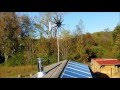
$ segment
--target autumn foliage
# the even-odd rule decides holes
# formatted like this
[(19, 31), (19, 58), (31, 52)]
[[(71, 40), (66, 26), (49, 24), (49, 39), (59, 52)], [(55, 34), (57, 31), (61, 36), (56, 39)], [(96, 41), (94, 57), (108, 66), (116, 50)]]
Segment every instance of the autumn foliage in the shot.
[[(41, 14), (41, 18), (31, 18), (27, 15), (19, 15), (14, 12), (1, 12), (0, 15), (0, 57), (5, 57), (0, 59), (4, 59), (4, 62), (1, 62), (1, 64), (10, 66), (14, 66), (31, 64), (33, 65), (37, 63), (37, 58), (39, 57), (44, 59), (44, 65), (46, 65), (57, 62), (57, 46), (56, 31), (54, 30), (48, 31), (48, 22), (49, 20), (53, 20), (52, 18), (57, 14), (55, 13), (43, 13)], [(109, 31), (109, 29), (105, 29), (105, 30), (101, 32), (97, 32), (92, 34), (87, 32), (88, 33), (83, 33), (84, 29), (83, 24), (83, 22), (80, 22), (76, 27), (75, 33), (71, 33), (70, 30), (65, 29), (61, 29), (59, 38), (60, 48), (60, 60), (66, 60), (64, 59), (70, 60), (74, 60), (76, 61), (85, 63), (90, 61), (92, 57), (93, 58), (120, 58), (120, 28), (118, 25), (113, 31)]]

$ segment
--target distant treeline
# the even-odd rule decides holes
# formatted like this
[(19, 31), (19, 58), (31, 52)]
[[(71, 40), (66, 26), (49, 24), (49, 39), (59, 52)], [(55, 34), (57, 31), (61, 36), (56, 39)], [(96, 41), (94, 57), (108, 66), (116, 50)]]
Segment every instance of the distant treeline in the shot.
[[(56, 29), (49, 31), (48, 24), (49, 20), (54, 20), (53, 17), (55, 17), (63, 15), (64, 14), (59, 13), (55, 13), (45, 12), (40, 14), (40, 17), (36, 18), (31, 18), (27, 15), (21, 15), (17, 14), (14, 12), (1, 12), (0, 15), (0, 53), (1, 51), (0, 58), (0, 63), (2, 63), (5, 65), (12, 66), (21, 65), (32, 64), (36, 64), (37, 62), (37, 58), (39, 57), (44, 59), (44, 65), (46, 65), (57, 62), (57, 41), (56, 39), (57, 33)], [(119, 24), (113, 31), (108, 30), (110, 29), (108, 28), (101, 32), (97, 32), (92, 34), (90, 33), (83, 33), (84, 29), (83, 21), (81, 19), (77, 26), (76, 24), (76, 29), (73, 34), (72, 32), (71, 34), (70, 30), (65, 29), (61, 29), (60, 34), (59, 40), (60, 46), (60, 60), (66, 60), (64, 59), (70, 60), (70, 59), (85, 63), (90, 61), (92, 57), (93, 58), (116, 58), (120, 59), (120, 28)]]

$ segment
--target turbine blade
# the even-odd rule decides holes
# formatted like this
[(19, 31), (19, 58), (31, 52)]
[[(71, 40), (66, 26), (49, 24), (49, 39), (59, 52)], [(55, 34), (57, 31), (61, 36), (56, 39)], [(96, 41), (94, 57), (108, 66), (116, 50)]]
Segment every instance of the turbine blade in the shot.
[(54, 24), (54, 25), (51, 26), (53, 27), (58, 26), (56, 25), (58, 24)]
[(61, 29), (65, 30), (64, 27), (61, 27)]
[(64, 20), (61, 20), (62, 24)]
[(49, 31), (51, 31), (52, 27), (51, 26), (51, 22), (49, 22)]
[(61, 24), (61, 26), (64, 26), (66, 24)]
[(57, 22), (59, 19), (57, 14), (57, 16)]
[(54, 21), (50, 20), (50, 22), (55, 23)]
[(54, 18), (56, 24), (57, 21), (57, 20), (58, 19)]

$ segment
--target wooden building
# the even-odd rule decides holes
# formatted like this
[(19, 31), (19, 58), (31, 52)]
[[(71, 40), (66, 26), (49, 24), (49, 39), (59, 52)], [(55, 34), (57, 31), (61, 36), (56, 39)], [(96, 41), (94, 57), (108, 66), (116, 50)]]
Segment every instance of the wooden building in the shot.
[(116, 59), (103, 59), (100, 58), (96, 59), (92, 59), (91, 62), (91, 68), (93, 72), (100, 75), (100, 77), (104, 77), (105, 75), (111, 78), (120, 78), (120, 61)]

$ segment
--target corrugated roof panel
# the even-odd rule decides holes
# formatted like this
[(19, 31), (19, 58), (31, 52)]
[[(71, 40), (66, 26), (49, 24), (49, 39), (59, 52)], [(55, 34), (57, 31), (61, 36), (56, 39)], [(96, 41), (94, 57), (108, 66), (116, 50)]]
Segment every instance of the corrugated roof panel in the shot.
[(88, 68), (88, 66), (84, 64), (71, 61), (70, 60), (69, 64), (82, 67), (87, 68)]
[(61, 78), (92, 78), (92, 76), (88, 66), (84, 64), (75, 62), (73, 61), (69, 61), (62, 73), (60, 77)]

